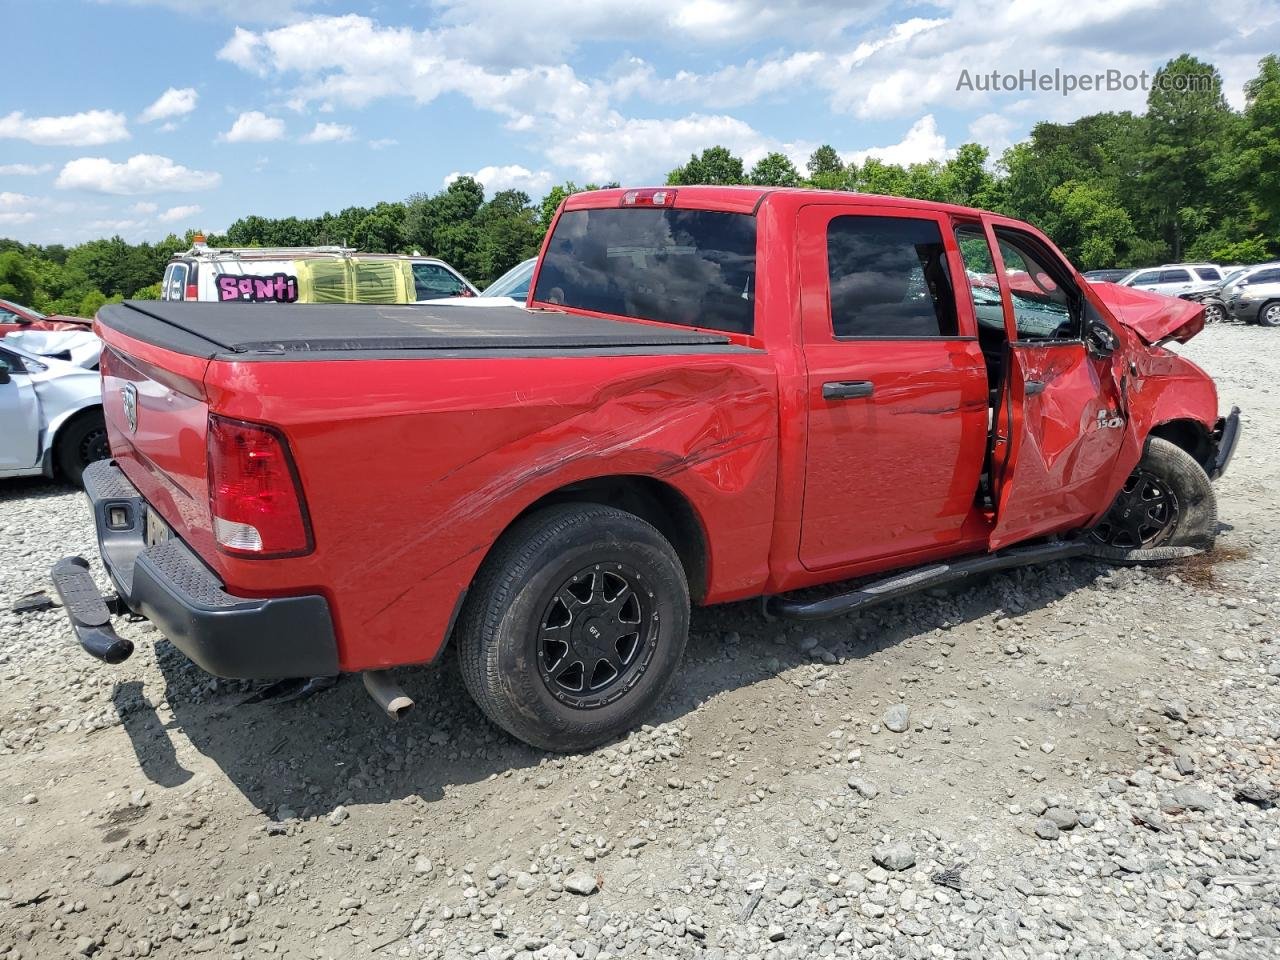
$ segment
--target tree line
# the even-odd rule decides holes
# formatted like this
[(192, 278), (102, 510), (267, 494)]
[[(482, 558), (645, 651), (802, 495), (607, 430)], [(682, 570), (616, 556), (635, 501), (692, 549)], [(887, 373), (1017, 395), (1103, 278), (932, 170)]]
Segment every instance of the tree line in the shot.
[[(669, 172), (667, 184), (741, 184), (845, 190), (933, 200), (983, 208), (1035, 223), (1082, 269), (1141, 266), (1184, 259), (1246, 264), (1280, 256), (1280, 57), (1267, 55), (1245, 88), (1245, 107), (1236, 112), (1226, 102), (1219, 72), (1209, 64), (1185, 54), (1166, 63), (1156, 77), (1211, 76), (1211, 84), (1152, 82), (1145, 112), (1102, 112), (1067, 123), (1038, 122), (1027, 140), (1009, 147), (994, 161), (984, 145), (966, 142), (948, 160), (899, 165), (873, 158), (846, 163), (830, 144), (813, 151), (802, 172), (782, 153), (770, 153), (749, 168), (725, 146), (709, 146)], [(563, 197), (596, 185), (559, 184), (536, 202), (519, 190), (500, 191), (487, 200), (482, 183), (460, 176), (440, 191), (309, 218), (245, 216), (207, 241), (214, 246), (280, 246), (345, 245), (372, 252), (416, 252), (443, 258), (481, 286), (535, 252)], [(154, 243), (130, 244), (118, 236), (72, 246), (24, 244), (0, 237), (0, 296), (52, 312), (91, 316), (104, 301), (133, 297), (157, 297), (165, 263), (174, 253), (189, 247), (195, 230)]]

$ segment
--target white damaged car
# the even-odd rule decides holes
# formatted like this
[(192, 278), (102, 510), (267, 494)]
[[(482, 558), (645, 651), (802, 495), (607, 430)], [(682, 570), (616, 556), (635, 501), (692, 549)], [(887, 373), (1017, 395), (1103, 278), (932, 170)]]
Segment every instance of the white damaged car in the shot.
[(44, 475), (79, 484), (86, 465), (110, 456), (102, 408), (100, 375), (97, 369), (100, 341), (90, 333), (51, 333), (42, 335), (55, 340), (30, 340), (34, 333), (12, 334), (0, 340), (0, 478)]

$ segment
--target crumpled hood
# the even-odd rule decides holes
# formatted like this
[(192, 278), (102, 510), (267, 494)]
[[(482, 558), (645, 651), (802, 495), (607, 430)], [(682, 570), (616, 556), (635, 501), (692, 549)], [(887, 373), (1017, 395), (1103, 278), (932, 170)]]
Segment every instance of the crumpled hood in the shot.
[(86, 369), (96, 369), (103, 344), (96, 335), (89, 331), (47, 331), (25, 330), (11, 333), (2, 338), (5, 343), (22, 349), (34, 355), (64, 360)]
[(1091, 290), (1096, 293), (1116, 319), (1131, 329), (1146, 343), (1151, 345), (1170, 340), (1185, 343), (1204, 328), (1205, 307), (1202, 303), (1168, 296), (1110, 283), (1092, 283)]

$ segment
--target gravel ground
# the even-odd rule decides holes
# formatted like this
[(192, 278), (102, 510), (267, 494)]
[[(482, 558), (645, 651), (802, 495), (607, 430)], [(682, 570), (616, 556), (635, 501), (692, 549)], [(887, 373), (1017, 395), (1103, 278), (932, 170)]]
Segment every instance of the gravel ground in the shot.
[[(397, 726), (382, 718), (354, 678), (300, 703), (242, 704), (257, 687), (209, 679), (141, 622), (124, 626), (139, 651), (116, 669), (79, 652), (60, 611), (0, 616), (0, 957), (353, 957), (506, 958), (707, 957), (1274, 957), (1280, 954), (1280, 810), (1270, 807), (1280, 780), (1280, 653), (1276, 639), (1280, 463), (1269, 453), (1280, 440), (1280, 350), (1275, 331), (1218, 325), (1184, 349), (1219, 379), (1223, 403), (1245, 408), (1246, 436), (1218, 495), (1225, 529), (1214, 555), (1171, 567), (1114, 569), (1083, 561), (1009, 574), (814, 627), (763, 623), (750, 603), (697, 612), (684, 672), (651, 727), (583, 757), (542, 755), (493, 730), (463, 694), (454, 663), (403, 673), (419, 710)], [(0, 601), (43, 587), (52, 561), (74, 551), (97, 560), (87, 506), (79, 494), (41, 482), (0, 481)]]

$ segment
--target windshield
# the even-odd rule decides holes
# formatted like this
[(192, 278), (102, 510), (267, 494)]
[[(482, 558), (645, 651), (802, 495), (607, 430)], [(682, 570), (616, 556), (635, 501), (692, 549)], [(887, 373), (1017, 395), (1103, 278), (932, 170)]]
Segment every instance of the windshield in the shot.
[(479, 295), (483, 297), (509, 297), (519, 300), (527, 299), (531, 278), (538, 258), (531, 258), (510, 269), (491, 284)]
[(15, 311), (20, 313), (24, 313), (35, 320), (42, 320), (47, 318), (46, 315), (32, 308), (18, 305), (10, 301), (0, 300), (0, 307), (10, 308)]
[(753, 333), (756, 218), (748, 214), (662, 208), (602, 208), (563, 212), (549, 242), (538, 277), (534, 300), (615, 315), (739, 333)]

